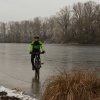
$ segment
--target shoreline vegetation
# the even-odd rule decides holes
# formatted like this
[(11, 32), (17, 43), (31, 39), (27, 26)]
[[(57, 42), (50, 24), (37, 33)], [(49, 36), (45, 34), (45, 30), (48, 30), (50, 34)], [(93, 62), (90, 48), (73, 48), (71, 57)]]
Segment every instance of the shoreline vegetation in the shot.
[(100, 100), (100, 76), (99, 76), (95, 73), (94, 72), (82, 71), (76, 71), (74, 72), (69, 72), (69, 73), (67, 72), (61, 73), (58, 75), (56, 75), (50, 78), (45, 82), (44, 89), (44, 93), (42, 95), (42, 100)]

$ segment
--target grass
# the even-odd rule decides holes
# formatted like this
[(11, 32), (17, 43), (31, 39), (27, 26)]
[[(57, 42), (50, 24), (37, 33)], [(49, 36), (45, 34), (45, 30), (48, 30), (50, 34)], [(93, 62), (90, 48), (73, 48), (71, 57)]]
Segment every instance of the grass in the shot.
[(49, 79), (46, 82), (44, 86), (45, 86), (45, 89), (42, 95), (42, 100), (100, 100), (100, 77), (95, 74), (97, 73), (91, 72), (82, 71), (78, 71), (76, 72), (72, 72), (68, 73), (66, 72), (58, 74), (60, 75), (53, 76)]

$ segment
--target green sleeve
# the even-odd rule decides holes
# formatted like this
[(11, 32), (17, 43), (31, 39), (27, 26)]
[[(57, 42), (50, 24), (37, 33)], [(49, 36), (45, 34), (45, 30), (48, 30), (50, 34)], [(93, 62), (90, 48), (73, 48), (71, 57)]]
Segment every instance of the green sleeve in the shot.
[(44, 51), (45, 51), (45, 49), (43, 44), (40, 40), (41, 48), (40, 47), (41, 52)]
[(34, 43), (33, 41), (30, 45), (30, 47), (29, 52), (32, 53), (33, 49), (33, 43)]

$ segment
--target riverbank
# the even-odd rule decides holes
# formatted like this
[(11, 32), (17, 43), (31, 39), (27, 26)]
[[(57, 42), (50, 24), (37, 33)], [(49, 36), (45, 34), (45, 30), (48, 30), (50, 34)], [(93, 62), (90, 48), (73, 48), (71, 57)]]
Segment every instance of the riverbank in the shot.
[(100, 77), (93, 72), (79, 71), (77, 72), (65, 72), (58, 75), (52, 77), (47, 81), (45, 85), (45, 89), (43, 94), (42, 96), (42, 100), (100, 100)]
[[(94, 45), (100, 46), (100, 43), (85, 43), (73, 42), (45, 42), (45, 41), (42, 43), (47, 44), (58, 44), (62, 45), (60, 44), (65, 45), (63, 44), (68, 45), (87, 45), (87, 46), (91, 45), (96, 46)], [(33, 41), (29, 42), (0, 42), (2, 44), (29, 44)]]
[(38, 100), (34, 98), (33, 98), (28, 95), (25, 95), (22, 91), (15, 89), (11, 89), (13, 90), (3, 87), (4, 86), (0, 86), (0, 100)]

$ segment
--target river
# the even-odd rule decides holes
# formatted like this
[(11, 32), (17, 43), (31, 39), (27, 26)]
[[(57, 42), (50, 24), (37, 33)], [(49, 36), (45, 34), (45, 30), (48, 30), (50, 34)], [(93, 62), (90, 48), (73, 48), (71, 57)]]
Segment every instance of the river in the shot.
[(49, 77), (65, 70), (69, 71), (74, 70), (80, 69), (93, 70), (99, 73), (100, 71), (100, 46), (84, 46), (80, 45), (80, 46), (75, 45), (71, 45), (53, 44), (45, 44), (46, 54), (42, 55), (41, 54), (41, 59), (44, 64), (43, 64), (41, 69), (40, 72), (40, 80), (38, 81), (37, 82), (34, 78), (34, 73), (31, 69), (31, 63), (29, 51), (29, 44), (25, 44), (7, 43), (1, 43), (0, 46), (0, 85), (2, 85), (8, 88), (17, 88), (22, 90), (26, 92), (25, 93), (35, 97), (39, 97), (40, 92), (46, 79), (50, 78)]

